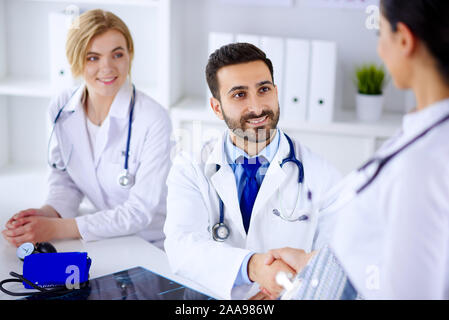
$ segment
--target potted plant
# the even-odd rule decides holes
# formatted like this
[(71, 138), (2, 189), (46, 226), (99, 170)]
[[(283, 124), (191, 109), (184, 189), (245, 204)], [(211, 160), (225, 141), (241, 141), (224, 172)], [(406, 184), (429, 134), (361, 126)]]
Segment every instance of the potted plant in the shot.
[(358, 119), (362, 121), (377, 121), (381, 118), (384, 100), (383, 90), (386, 76), (385, 69), (381, 66), (377, 66), (373, 64), (366, 64), (356, 68), (356, 85), (358, 89), (358, 93), (356, 97), (356, 106)]

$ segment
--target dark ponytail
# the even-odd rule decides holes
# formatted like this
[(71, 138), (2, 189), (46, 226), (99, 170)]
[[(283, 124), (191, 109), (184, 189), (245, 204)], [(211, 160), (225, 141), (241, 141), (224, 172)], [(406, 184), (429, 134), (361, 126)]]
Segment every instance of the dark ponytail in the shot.
[(394, 32), (397, 32), (397, 24), (401, 22), (408, 26), (413, 33), (425, 44), (437, 62), (437, 66), (446, 82), (449, 86), (449, 0), (381, 0), (381, 11), (383, 15), (390, 23)]

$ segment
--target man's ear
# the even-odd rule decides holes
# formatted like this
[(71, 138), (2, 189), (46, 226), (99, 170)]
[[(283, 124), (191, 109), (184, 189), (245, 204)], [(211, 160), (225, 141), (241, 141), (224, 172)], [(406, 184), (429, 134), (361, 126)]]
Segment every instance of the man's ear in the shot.
[(401, 22), (400, 22), (398, 23), (397, 24), (397, 35), (399, 38), (401, 50), (403, 55), (407, 57), (411, 56), (416, 50), (418, 41), (416, 37), (407, 25)]
[(213, 97), (211, 97), (210, 100), (210, 104), (212, 109), (215, 114), (220, 120), (224, 120), (223, 113), (222, 114), (221, 104), (219, 100)]

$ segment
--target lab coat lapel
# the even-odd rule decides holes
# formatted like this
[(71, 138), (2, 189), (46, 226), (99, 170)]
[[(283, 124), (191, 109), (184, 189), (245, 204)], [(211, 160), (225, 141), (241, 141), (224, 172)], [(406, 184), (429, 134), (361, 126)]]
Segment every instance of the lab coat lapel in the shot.
[[(86, 121), (82, 104), (78, 101), (73, 113), (69, 116), (61, 124), (61, 134), (67, 137), (66, 142), (64, 142), (64, 137), (62, 137), (62, 143), (73, 146), (72, 156), (68, 165), (70, 171), (72, 171), (79, 179), (83, 179), (95, 195), (90, 199), (95, 199), (95, 205), (101, 205), (105, 206), (95, 170), (89, 139), (87, 134)], [(101, 199), (100, 203), (97, 202)]]
[(130, 83), (127, 80), (122, 86), (116, 96), (111, 106), (109, 113), (97, 135), (95, 158), (94, 160), (95, 168), (97, 168), (105, 149), (109, 142), (114, 139), (118, 132), (122, 132), (123, 127), (127, 126), (129, 118), (128, 119), (130, 101), (132, 93), (132, 88)]
[[(205, 170), (206, 168), (206, 175), (209, 176), (213, 187), (224, 204), (225, 214), (225, 219), (231, 220), (243, 237), (246, 238), (246, 233), (244, 229), (238, 198), (237, 190), (234, 173), (233, 173), (232, 169), (227, 162), (226, 156), (224, 153), (224, 138), (228, 136), (225, 134), (216, 143), (206, 163)], [(220, 169), (216, 172), (216, 164), (220, 164)]]
[(254, 205), (251, 219), (260, 212), (267, 202), (273, 195), (281, 186), (288, 175), (284, 171), (280, 166), (284, 158), (288, 157), (290, 149), (288, 142), (283, 132), (279, 129), (279, 134), (281, 134), (279, 148), (273, 160), (270, 164), (264, 178), (261, 186), (257, 195)]
[(96, 150), (95, 154), (94, 163), (95, 169), (97, 169), (101, 156), (103, 153), (106, 147), (108, 140), (110, 125), (110, 117), (107, 117), (97, 134), (95, 150)]

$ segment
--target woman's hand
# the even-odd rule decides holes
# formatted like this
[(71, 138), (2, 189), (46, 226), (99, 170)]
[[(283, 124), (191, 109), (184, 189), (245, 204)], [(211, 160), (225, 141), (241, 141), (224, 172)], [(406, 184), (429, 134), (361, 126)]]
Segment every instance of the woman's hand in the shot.
[(40, 209), (29, 209), (21, 211), (12, 217), (6, 224), (6, 229), (2, 231), (2, 235), (8, 242), (17, 247), (26, 242), (32, 242), (32, 243), (49, 241), (55, 239), (81, 238), (75, 219), (61, 219), (58, 213), (53, 208), (46, 206)]
[(297, 273), (299, 273), (308, 263), (311, 259), (317, 252), (317, 250), (307, 254), (303, 249), (286, 248), (271, 250), (267, 252), (267, 255), (265, 261), (265, 265), (270, 265), (277, 260), (281, 260), (285, 263)]
[(36, 243), (48, 241), (56, 238), (57, 230), (61, 219), (51, 218), (46, 217), (35, 214), (24, 216), (16, 220), (11, 222), (11, 228), (8, 228), (2, 231), (3, 236), (8, 242), (17, 247), (26, 242)]
[(8, 220), (8, 221), (5, 226), (8, 229), (14, 229), (23, 225), (24, 220), (22, 219), (31, 216), (39, 216), (51, 218), (60, 218), (60, 216), (56, 211), (56, 210), (49, 206), (45, 206), (40, 209), (34, 208), (23, 210), (16, 214)]

